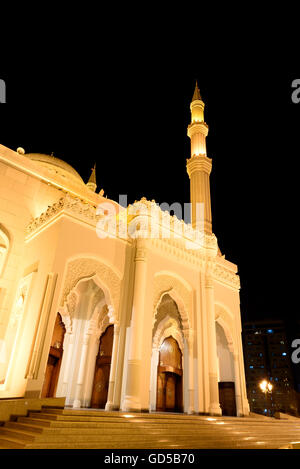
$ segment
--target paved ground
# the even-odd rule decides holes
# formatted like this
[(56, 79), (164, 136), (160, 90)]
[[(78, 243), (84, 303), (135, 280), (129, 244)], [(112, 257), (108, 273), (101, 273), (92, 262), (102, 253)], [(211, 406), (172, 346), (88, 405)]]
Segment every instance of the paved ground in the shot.
[(30, 412), (27, 417), (19, 417), (15, 422), (8, 422), (0, 428), (0, 448), (50, 449), (91, 449), (95, 448), (116, 449), (223, 449), (253, 449), (264, 448), (275, 449), (285, 447), (289, 447), (291, 443), (300, 441), (300, 419), (286, 420), (278, 420), (261, 416), (244, 418), (230, 417), (219, 417), (191, 416), (179, 414), (141, 414), (118, 412), (107, 412), (91, 410), (44, 409), (40, 412)]

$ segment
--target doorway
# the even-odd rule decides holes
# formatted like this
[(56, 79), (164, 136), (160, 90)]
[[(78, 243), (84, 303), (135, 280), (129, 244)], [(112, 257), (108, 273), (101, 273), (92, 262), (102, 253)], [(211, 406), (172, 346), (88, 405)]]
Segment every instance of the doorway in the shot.
[(157, 393), (156, 410), (158, 411), (173, 412), (183, 412), (182, 379), (182, 354), (177, 342), (173, 337), (167, 337), (161, 345), (159, 352), (159, 358), (157, 374)]
[(63, 345), (64, 337), (66, 330), (60, 314), (57, 313), (56, 319), (49, 352), (46, 371), (45, 376), (41, 397), (54, 397), (56, 392), (57, 384), (62, 360), (63, 352)]
[(114, 326), (112, 325), (106, 328), (105, 332), (101, 335), (100, 339), (99, 350), (96, 359), (94, 378), (92, 392), (91, 402), (90, 407), (95, 408), (104, 408), (107, 401), (109, 382), (110, 371), (112, 351), (113, 346)]
[(223, 416), (236, 416), (236, 408), (235, 387), (235, 383), (233, 382), (219, 382), (219, 401)]

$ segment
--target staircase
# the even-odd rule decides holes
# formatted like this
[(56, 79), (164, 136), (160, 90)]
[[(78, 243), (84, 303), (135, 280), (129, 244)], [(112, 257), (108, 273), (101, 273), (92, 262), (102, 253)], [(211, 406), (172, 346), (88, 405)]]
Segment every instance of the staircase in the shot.
[(274, 448), (291, 447), (290, 442), (300, 441), (300, 419), (282, 421), (264, 417), (246, 417), (248, 418), (192, 416), (180, 414), (148, 414), (117, 412), (106, 412), (99, 410), (84, 409), (80, 410), (47, 408), (42, 408), (41, 412), (29, 412), (28, 416), (18, 417), (16, 421), (6, 422), (0, 429), (0, 449), (147, 449), (231, 449)]

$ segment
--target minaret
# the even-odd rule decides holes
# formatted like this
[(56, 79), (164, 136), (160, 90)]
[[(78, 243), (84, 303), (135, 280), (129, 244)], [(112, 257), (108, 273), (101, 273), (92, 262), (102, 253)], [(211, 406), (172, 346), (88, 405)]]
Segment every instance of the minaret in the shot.
[(92, 169), (92, 172), (88, 182), (86, 185), (91, 191), (95, 192), (97, 188), (96, 179), (96, 163)]
[(211, 198), (210, 200), (210, 183), (209, 178), (212, 166), (211, 159), (207, 157), (206, 150), (206, 137), (208, 133), (208, 126), (204, 120), (204, 108), (205, 104), (202, 100), (197, 82), (190, 107), (191, 111), (191, 123), (189, 124), (187, 133), (191, 140), (191, 157), (187, 161), (187, 170), (190, 180), (191, 220), (192, 226), (208, 234), (212, 234)]

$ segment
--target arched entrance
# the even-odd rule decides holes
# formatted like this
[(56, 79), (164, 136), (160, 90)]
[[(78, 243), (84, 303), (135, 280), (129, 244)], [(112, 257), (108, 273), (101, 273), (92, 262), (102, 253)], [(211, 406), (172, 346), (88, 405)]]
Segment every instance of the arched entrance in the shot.
[(157, 396), (156, 411), (183, 412), (182, 381), (182, 354), (177, 342), (173, 337), (168, 337), (163, 342), (159, 351), (159, 359), (157, 373)]
[[(65, 313), (62, 317), (66, 325), (67, 329), (64, 354), (57, 389), (57, 396), (66, 396), (66, 406), (72, 406), (73, 408), (86, 407), (91, 407), (91, 399), (93, 392), (93, 386), (95, 375), (95, 367), (96, 359), (100, 357), (100, 363), (103, 356), (99, 356), (99, 346), (100, 338), (103, 333), (113, 321), (113, 310), (110, 301), (110, 297), (106, 297), (107, 292), (101, 287), (101, 283), (97, 276), (89, 278), (80, 279), (71, 292), (68, 297), (68, 306), (63, 309)], [(113, 334), (113, 328), (109, 329)], [(95, 405), (95, 398), (92, 404)], [(97, 405), (101, 406), (101, 402)]]
[(61, 315), (57, 313), (54, 329), (52, 337), (51, 344), (47, 364), (45, 376), (41, 397), (53, 397), (55, 396), (61, 364), (62, 361), (64, 336), (66, 331)]
[(94, 378), (92, 391), (91, 404), (90, 406), (93, 408), (105, 408), (107, 400), (108, 392), (110, 371), (112, 354), (114, 331), (114, 326), (112, 325), (107, 327), (105, 331), (100, 338), (99, 350), (96, 359)]

